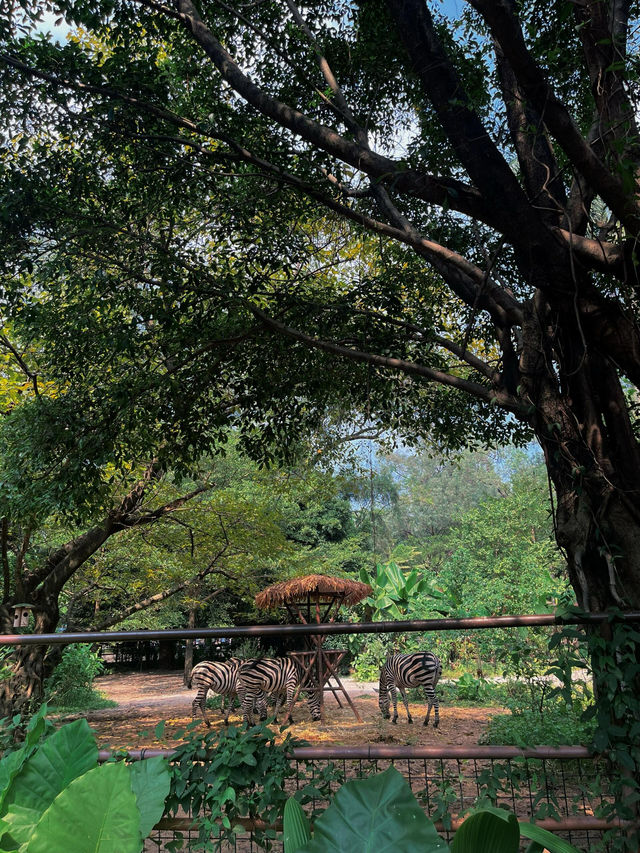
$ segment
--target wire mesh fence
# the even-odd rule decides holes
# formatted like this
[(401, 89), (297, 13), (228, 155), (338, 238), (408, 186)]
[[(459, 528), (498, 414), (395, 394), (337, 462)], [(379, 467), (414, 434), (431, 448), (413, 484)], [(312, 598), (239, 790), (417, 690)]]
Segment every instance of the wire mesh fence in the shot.
[[(312, 783), (315, 777), (327, 780), (327, 764), (333, 764), (333, 792), (345, 780), (368, 777), (393, 765), (405, 777), (413, 792), (444, 838), (449, 840), (468, 810), (474, 806), (492, 804), (511, 810), (522, 820), (533, 820), (584, 851), (607, 850), (606, 835), (616, 828), (596, 816), (601, 806), (610, 799), (609, 786), (611, 770), (606, 759), (591, 757), (587, 750), (578, 747), (520, 750), (504, 747), (432, 748), (372, 747), (364, 748), (303, 748), (295, 750), (292, 759), (296, 770), (289, 792)], [(193, 822), (192, 816), (183, 815), (162, 820), (146, 843), (145, 853), (202, 850), (197, 831), (188, 829)], [(277, 838), (258, 841), (248, 821), (230, 842), (210, 839), (211, 849), (225, 853), (250, 853), (266, 850), (282, 853), (282, 842)], [(328, 799), (314, 799), (307, 808), (319, 812), (328, 805)], [(282, 827), (276, 826), (272, 830), (277, 834)]]

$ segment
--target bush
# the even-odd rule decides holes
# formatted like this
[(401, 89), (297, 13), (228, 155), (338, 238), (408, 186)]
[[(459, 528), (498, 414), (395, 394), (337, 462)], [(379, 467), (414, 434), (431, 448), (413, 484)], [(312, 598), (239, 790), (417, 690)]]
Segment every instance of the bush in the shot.
[[(166, 809), (174, 815), (182, 811), (195, 815), (193, 833), (198, 832), (198, 840), (192, 839), (200, 850), (213, 835), (215, 846), (205, 848), (219, 850), (223, 841), (233, 842), (241, 818), (257, 818), (270, 824), (280, 820), (288, 795), (285, 790), (288, 782), (298, 785), (297, 796), (302, 803), (312, 803), (329, 797), (332, 784), (343, 781), (343, 774), (330, 763), (322, 769), (311, 764), (306, 771), (300, 766), (294, 767), (290, 759), (291, 750), (306, 743), (287, 734), (278, 742), (276, 733), (262, 723), (251, 728), (230, 726), (224, 730), (202, 733), (197, 724), (191, 724), (174, 735), (178, 741), (171, 767), (171, 787)], [(255, 842), (270, 850), (277, 833), (271, 828), (255, 828)], [(164, 732), (164, 724), (158, 724), (156, 736), (161, 737)], [(179, 833), (173, 849), (181, 849), (182, 839)]]
[(85, 644), (72, 644), (65, 648), (60, 662), (47, 682), (45, 690), (46, 700), (59, 708), (84, 710), (99, 707), (110, 707), (117, 704), (105, 698), (93, 688), (93, 682), (96, 676), (104, 671), (104, 664), (98, 654)]
[(545, 709), (543, 715), (529, 708), (515, 713), (494, 716), (480, 739), (482, 743), (512, 745), (523, 747), (537, 745), (578, 745), (591, 746), (595, 729), (595, 720), (583, 721), (581, 708), (556, 705)]

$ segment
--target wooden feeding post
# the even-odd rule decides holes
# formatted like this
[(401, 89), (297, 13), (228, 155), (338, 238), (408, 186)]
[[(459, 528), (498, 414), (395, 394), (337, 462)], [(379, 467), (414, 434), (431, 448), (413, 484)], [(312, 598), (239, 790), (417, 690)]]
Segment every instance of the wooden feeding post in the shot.
[[(353, 605), (372, 594), (372, 589), (368, 584), (325, 575), (315, 574), (288, 580), (269, 587), (254, 597), (256, 606), (261, 609), (282, 609), (287, 612), (290, 622), (306, 624), (333, 622), (342, 604)], [(306, 651), (288, 653), (299, 662), (304, 672), (296, 694), (296, 699), (302, 689), (316, 690), (319, 695), (321, 712), (324, 720), (324, 693), (330, 691), (342, 708), (341, 695), (345, 699), (359, 722), (361, 718), (338, 674), (338, 667), (346, 651), (324, 649), (325, 635), (308, 635), (305, 639)]]

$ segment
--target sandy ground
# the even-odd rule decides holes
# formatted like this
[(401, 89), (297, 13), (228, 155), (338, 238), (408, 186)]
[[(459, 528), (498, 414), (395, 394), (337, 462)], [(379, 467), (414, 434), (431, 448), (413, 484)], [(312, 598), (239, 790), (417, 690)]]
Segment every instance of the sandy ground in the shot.
[[(321, 723), (312, 722), (305, 702), (299, 703), (294, 710), (294, 723), (288, 730), (293, 736), (320, 745), (353, 745), (365, 743), (387, 743), (411, 745), (458, 745), (476, 743), (491, 716), (503, 710), (499, 708), (463, 708), (440, 705), (440, 728), (424, 727), (422, 721), (426, 712), (426, 704), (410, 703), (415, 722), (408, 726), (403, 706), (399, 704), (400, 719), (396, 725), (382, 719), (373, 684), (362, 684), (346, 678), (343, 683), (362, 719), (359, 723), (348, 705), (342, 698), (343, 708), (339, 707), (331, 693), (325, 699), (325, 720)], [(176, 742), (176, 734), (191, 721), (191, 704), (196, 693), (183, 686), (181, 672), (111, 674), (96, 679), (96, 688), (118, 703), (117, 707), (89, 712), (84, 715), (96, 733), (100, 748), (173, 747)], [(223, 727), (221, 713), (215, 710), (208, 712), (214, 729)], [(155, 725), (163, 719), (166, 723), (164, 737), (155, 736)], [(240, 724), (241, 718), (237, 712), (230, 717), (231, 724)]]

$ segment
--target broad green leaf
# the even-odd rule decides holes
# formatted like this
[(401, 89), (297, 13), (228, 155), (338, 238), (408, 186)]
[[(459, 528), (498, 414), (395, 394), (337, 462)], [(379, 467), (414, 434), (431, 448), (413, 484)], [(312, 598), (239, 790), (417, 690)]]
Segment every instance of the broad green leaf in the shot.
[(532, 823), (522, 821), (519, 825), (521, 836), (530, 839), (544, 849), (546, 848), (550, 853), (580, 853), (576, 848), (563, 839), (559, 838), (549, 831)]
[[(11, 786), (12, 781), (34, 750), (38, 742), (45, 731), (47, 724), (46, 718), (47, 706), (45, 702), (29, 721), (26, 731), (25, 741), (21, 748), (11, 753), (0, 761), (0, 816), (6, 811), (5, 800)], [(2, 836), (3, 829), (0, 825), (0, 838)]]
[(308, 820), (304, 811), (296, 799), (292, 797), (287, 800), (285, 805), (283, 819), (284, 841), (284, 853), (296, 853), (306, 844), (311, 840), (311, 834)]
[(162, 817), (164, 810), (164, 804), (170, 790), (170, 775), (166, 760), (161, 757), (155, 757), (136, 762), (128, 765), (131, 781), (131, 786), (136, 799), (140, 815), (140, 831), (142, 839), (147, 837), (155, 825)]
[(385, 771), (369, 778), (350, 781), (341, 787), (330, 806), (320, 817), (315, 824), (313, 840), (299, 849), (299, 853), (391, 853), (435, 853), (448, 850), (448, 846), (438, 834), (434, 826), (417, 802), (404, 778), (395, 768), (391, 767)]
[(96, 767), (71, 782), (56, 798), (42, 816), (26, 848), (25, 853), (106, 853), (140, 853), (142, 845), (139, 828), (140, 816), (135, 796), (131, 789), (130, 772), (124, 763), (113, 763)]
[(64, 726), (52, 734), (28, 760), (15, 776), (5, 799), (7, 831), (17, 845), (27, 841), (35, 825), (54, 799), (71, 781), (96, 765), (98, 752), (93, 735), (86, 720), (82, 719)]
[(501, 809), (493, 808), (486, 808), (468, 817), (457, 831), (451, 846), (451, 853), (518, 853), (519, 847), (520, 833), (517, 818), (512, 814)]

